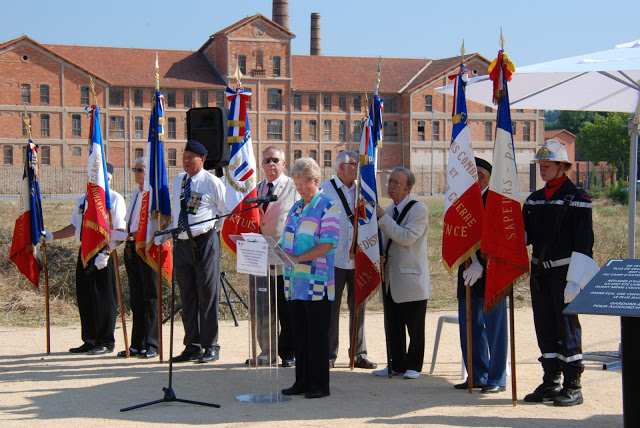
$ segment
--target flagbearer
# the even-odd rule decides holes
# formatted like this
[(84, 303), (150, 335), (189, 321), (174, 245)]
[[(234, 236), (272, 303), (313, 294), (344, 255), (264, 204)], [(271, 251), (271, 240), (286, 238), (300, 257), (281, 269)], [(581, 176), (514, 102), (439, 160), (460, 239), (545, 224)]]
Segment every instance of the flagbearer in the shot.
[[(339, 344), (339, 321), (342, 296), (346, 285), (348, 294), (347, 298), (349, 311), (349, 344), (353, 344), (353, 322), (355, 314), (355, 298), (354, 283), (355, 263), (350, 253), (354, 237), (354, 229), (353, 225), (357, 188), (358, 162), (358, 153), (351, 151), (342, 151), (336, 157), (333, 167), (335, 174), (332, 179), (322, 182), (319, 186), (327, 196), (331, 198), (340, 211), (340, 234), (338, 244), (335, 253), (335, 299), (332, 303), (329, 336), (330, 345), (329, 354), (329, 364), (330, 368), (334, 367), (338, 352)], [(358, 312), (354, 367), (368, 369), (375, 369), (377, 365), (367, 359), (367, 354), (364, 330), (365, 304), (362, 304)]]
[[(471, 296), (470, 303), (471, 309), (472, 361), (473, 384), (474, 388), (481, 388), (482, 394), (497, 393), (506, 390), (506, 367), (508, 347), (507, 328), (507, 310), (506, 299), (502, 298), (488, 313), (484, 312), (485, 297), (486, 261), (479, 249), (473, 257), (469, 259), (469, 267), (464, 263), (458, 268), (458, 286), (457, 290), (460, 339), (463, 361), (467, 366), (467, 343), (466, 286), (471, 287)], [(482, 158), (475, 158), (478, 175), (478, 181), (482, 194), (483, 204), (486, 204), (492, 168), (491, 164)], [(453, 386), (457, 389), (467, 390), (469, 383), (465, 382)], [(483, 221), (492, 221), (485, 216)]]
[[(173, 358), (172, 362), (183, 362), (196, 359), (199, 363), (213, 362), (219, 358), (218, 329), (219, 284), (220, 266), (220, 240), (217, 232), (221, 227), (221, 222), (205, 221), (226, 213), (224, 193), (224, 186), (221, 180), (204, 169), (207, 151), (201, 143), (195, 140), (189, 140), (185, 147), (182, 160), (185, 173), (180, 173), (174, 178), (172, 199), (173, 227), (185, 228), (174, 242), (174, 262), (173, 271), (179, 286), (182, 303), (182, 316), (185, 333), (184, 341), (185, 349), (181, 354)], [(160, 238), (156, 238), (155, 245), (161, 245)], [(207, 222), (190, 226), (201, 221)]]
[[(83, 342), (81, 346), (68, 350), (72, 353), (86, 353), (94, 355), (113, 352), (115, 344), (114, 332), (116, 319), (116, 276), (112, 254), (113, 248), (107, 246), (88, 263), (86, 269), (83, 265), (81, 253), (79, 250), (76, 271), (76, 294), (81, 323), (81, 335)], [(81, 246), (83, 217), (87, 206), (87, 195), (82, 195), (76, 202), (74, 210), (70, 218), (70, 224), (64, 228), (52, 233), (47, 231), (43, 232), (45, 240), (48, 244), (54, 239), (61, 239), (75, 237), (76, 243)], [(113, 228), (123, 231), (126, 225), (124, 220), (126, 209), (124, 198), (109, 187)], [(107, 163), (107, 178), (110, 183), (114, 169), (112, 165)]]
[[(130, 291), (130, 303), (133, 315), (133, 324), (131, 336), (130, 356), (138, 356), (142, 358), (155, 358), (158, 354), (158, 277), (156, 271), (136, 252), (136, 242), (143, 196), (143, 189), (146, 171), (146, 157), (138, 157), (133, 168), (135, 182), (138, 186), (131, 195), (131, 201), (125, 217), (127, 225), (125, 231), (111, 231), (111, 240), (125, 241), (124, 260), (127, 273)], [(119, 351), (117, 357), (126, 357), (126, 351)]]
[[(565, 173), (571, 168), (566, 149), (557, 140), (548, 140), (538, 151), (534, 160), (540, 166), (540, 176), (546, 184), (527, 198), (523, 208), (524, 223), (527, 236), (527, 243), (533, 246), (530, 283), (534, 320), (538, 344), (542, 355), (539, 359), (544, 372), (542, 384), (523, 399), (528, 402), (553, 401), (555, 406), (571, 406), (583, 403), (580, 380), (584, 368), (582, 361), (581, 326), (577, 315), (562, 314), (566, 307), (586, 284), (585, 277), (587, 267), (596, 263), (592, 260), (594, 239), (590, 196), (572, 183)], [(561, 373), (564, 377), (561, 387)]]

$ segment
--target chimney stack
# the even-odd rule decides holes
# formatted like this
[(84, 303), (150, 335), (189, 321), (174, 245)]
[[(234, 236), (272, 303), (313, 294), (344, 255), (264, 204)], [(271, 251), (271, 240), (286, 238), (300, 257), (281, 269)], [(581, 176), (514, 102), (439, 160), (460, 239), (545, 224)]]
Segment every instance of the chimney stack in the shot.
[(311, 22), (310, 51), (310, 55), (314, 55), (321, 56), (321, 36), (320, 17), (320, 13), (311, 13)]
[(272, 17), (273, 21), (288, 30), (289, 30), (289, 11), (288, 7), (289, 1), (287, 0), (274, 0), (272, 7)]

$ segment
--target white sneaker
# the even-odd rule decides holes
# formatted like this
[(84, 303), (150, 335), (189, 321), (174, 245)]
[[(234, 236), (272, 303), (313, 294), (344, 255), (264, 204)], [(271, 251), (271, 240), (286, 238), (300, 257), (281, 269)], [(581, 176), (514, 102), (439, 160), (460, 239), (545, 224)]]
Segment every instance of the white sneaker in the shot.
[[(385, 367), (385, 368), (372, 371), (373, 375), (379, 376), (382, 377), (387, 377), (388, 375), (388, 367)], [(401, 374), (395, 371), (392, 371), (392, 375), (398, 375)]]
[(406, 370), (406, 372), (404, 374), (404, 378), (407, 379), (417, 379), (420, 377), (420, 373), (414, 370)]

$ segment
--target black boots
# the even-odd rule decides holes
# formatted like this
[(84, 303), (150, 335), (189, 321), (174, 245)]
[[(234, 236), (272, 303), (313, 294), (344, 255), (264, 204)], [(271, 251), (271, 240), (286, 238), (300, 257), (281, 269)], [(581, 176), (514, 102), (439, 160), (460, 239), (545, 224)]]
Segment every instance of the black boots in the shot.
[(561, 392), (561, 376), (559, 373), (549, 374), (545, 373), (543, 377), (543, 383), (538, 386), (533, 393), (528, 394), (524, 398), (524, 402), (541, 402), (554, 401), (556, 397)]
[(569, 379), (565, 373), (565, 378), (562, 389), (557, 395), (554, 399), (554, 406), (562, 406), (566, 407), (571, 406), (578, 405), (583, 403), (583, 397), (581, 392), (581, 388), (579, 376)]

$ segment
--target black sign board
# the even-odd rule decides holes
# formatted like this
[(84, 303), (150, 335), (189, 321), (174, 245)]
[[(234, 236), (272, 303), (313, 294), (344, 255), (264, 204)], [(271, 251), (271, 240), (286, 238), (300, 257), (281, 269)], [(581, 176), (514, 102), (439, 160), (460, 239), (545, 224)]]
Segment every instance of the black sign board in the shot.
[(564, 311), (569, 314), (592, 314), (640, 317), (640, 259), (610, 259), (606, 264), (592, 279)]

